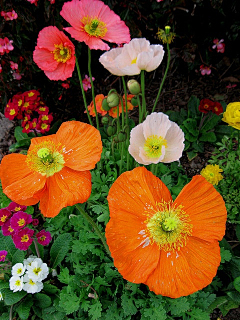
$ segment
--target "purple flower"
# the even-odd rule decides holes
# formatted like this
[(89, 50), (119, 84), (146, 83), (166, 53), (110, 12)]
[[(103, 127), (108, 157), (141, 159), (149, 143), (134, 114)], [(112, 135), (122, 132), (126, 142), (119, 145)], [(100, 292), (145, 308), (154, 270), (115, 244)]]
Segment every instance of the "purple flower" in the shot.
[(3, 262), (5, 261), (6, 256), (8, 252), (5, 250), (1, 250), (0, 253), (0, 261)]
[(10, 212), (7, 208), (4, 208), (0, 209), (0, 226), (3, 226), (7, 220), (11, 217), (12, 214), (11, 211)]
[(35, 226), (37, 226), (39, 224), (39, 220), (37, 219), (33, 219), (32, 221), (32, 225)]
[(13, 212), (13, 213), (16, 212), (21, 211), (25, 211), (27, 208), (27, 206), (16, 204), (18, 203), (12, 202), (8, 205), (7, 209)]
[(25, 227), (26, 225), (31, 223), (32, 221), (33, 220), (31, 215), (26, 213), (27, 212), (19, 211), (12, 216), (10, 220), (11, 228), (14, 229), (15, 232)]
[(10, 223), (10, 219), (8, 219), (4, 225), (2, 227), (2, 234), (5, 236), (7, 236), (11, 235), (11, 236), (15, 233), (13, 228), (11, 227)]
[(28, 248), (31, 244), (33, 242), (33, 238), (34, 230), (28, 228), (24, 228), (17, 232), (18, 233), (13, 234), (12, 238), (16, 248), (17, 248), (20, 250), (27, 250)]
[(36, 234), (37, 239), (38, 243), (44, 246), (48, 245), (52, 238), (50, 232), (48, 231), (42, 230)]

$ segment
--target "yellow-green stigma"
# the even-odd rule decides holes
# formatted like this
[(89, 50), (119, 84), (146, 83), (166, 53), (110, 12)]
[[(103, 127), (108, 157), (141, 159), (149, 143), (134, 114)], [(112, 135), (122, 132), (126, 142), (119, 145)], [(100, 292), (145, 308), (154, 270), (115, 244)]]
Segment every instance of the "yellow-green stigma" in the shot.
[(154, 135), (152, 135), (147, 138), (143, 147), (147, 157), (152, 158), (159, 158), (162, 154), (162, 148), (163, 146), (167, 147), (167, 141), (160, 136)]
[(42, 270), (39, 266), (38, 268), (34, 268), (33, 271), (37, 276), (38, 274), (41, 270)]
[(55, 144), (51, 141), (45, 141), (37, 145), (28, 153), (27, 158), (27, 164), (30, 169), (39, 173), (44, 176), (49, 177), (60, 171), (64, 166), (64, 162), (65, 164), (63, 153), (62, 154), (63, 146), (60, 144)]
[(189, 216), (183, 211), (181, 206), (176, 207), (172, 206), (171, 202), (167, 203), (163, 202), (157, 204), (158, 211), (146, 221), (147, 229), (147, 233), (149, 238), (152, 243), (154, 242), (162, 249), (167, 252), (168, 251), (180, 250), (180, 248), (186, 245), (187, 238), (191, 235), (192, 231), (192, 227)]
[(64, 63), (70, 59), (72, 54), (71, 55), (71, 50), (68, 46), (64, 47), (62, 43), (60, 44), (54, 44), (54, 45), (56, 49), (53, 51), (52, 52), (54, 55), (54, 60), (56, 60), (58, 62)]
[(98, 18), (92, 18), (87, 16), (83, 18), (81, 22), (84, 24), (83, 28), (90, 36), (94, 36), (100, 38), (104, 37), (107, 32), (107, 28), (105, 23), (104, 22), (97, 19)]

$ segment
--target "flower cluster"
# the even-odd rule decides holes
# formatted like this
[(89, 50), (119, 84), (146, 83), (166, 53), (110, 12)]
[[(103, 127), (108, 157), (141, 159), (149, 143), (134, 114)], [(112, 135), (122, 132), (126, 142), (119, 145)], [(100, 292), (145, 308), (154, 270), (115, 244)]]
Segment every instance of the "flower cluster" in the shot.
[[(103, 106), (103, 100), (108, 98), (102, 94), (98, 94), (95, 98), (96, 109), (98, 113), (104, 116), (107, 114), (112, 117), (115, 118), (117, 118), (117, 106), (111, 108), (107, 108), (110, 110), (105, 110)], [(131, 102), (134, 96), (135, 95), (129, 94), (127, 96), (127, 107), (128, 111), (134, 110), (133, 109), (134, 107), (132, 103)], [(96, 117), (95, 111), (94, 109), (94, 105), (93, 100), (88, 107), (89, 113), (91, 116)], [(123, 100), (124, 112), (126, 112), (126, 109), (125, 96), (122, 97)], [(119, 114), (123, 113), (122, 112), (122, 106), (120, 100), (119, 102)]]
[[(90, 77), (87, 75), (84, 76), (86, 77), (82, 80), (83, 86), (84, 91), (88, 91), (86, 90), (91, 89), (91, 84)], [(92, 81), (96, 80), (94, 79), (96, 78), (92, 77)]]
[(222, 174), (219, 172), (223, 172), (222, 168), (221, 170), (219, 166), (220, 165), (208, 165), (203, 169), (201, 170), (200, 174), (210, 183), (214, 185), (218, 185), (219, 181), (221, 181), (223, 178)]
[(50, 127), (53, 117), (49, 112), (49, 108), (45, 104), (45, 102), (41, 99), (39, 91), (35, 90), (31, 90), (23, 93), (19, 93), (13, 96), (13, 98), (9, 100), (7, 105), (5, 109), (5, 117), (11, 120), (18, 119), (22, 120), (23, 133), (24, 132), (28, 133), (34, 130), (37, 132), (45, 133), (45, 132), (49, 131)]
[(226, 110), (223, 114), (223, 116), (222, 121), (226, 122), (230, 126), (238, 130), (240, 130), (240, 102), (233, 102), (228, 104)]
[(18, 18), (18, 14), (13, 10), (8, 12), (1, 11), (1, 15), (6, 21), (13, 20), (17, 19)]
[(4, 53), (8, 53), (14, 49), (13, 44), (12, 46), (13, 40), (9, 40), (6, 36), (5, 38), (0, 38), (0, 55), (3, 55)]
[(214, 46), (213, 44), (212, 48), (217, 50), (217, 52), (224, 53), (225, 49), (225, 43), (223, 43), (224, 41), (224, 39), (218, 40), (220, 39), (215, 39), (213, 40)]
[(20, 250), (27, 250), (34, 240), (34, 235), (36, 238), (38, 243), (44, 246), (49, 244), (51, 240), (51, 235), (49, 231), (42, 230), (39, 232), (37, 232), (33, 229), (25, 226), (30, 226), (34, 227), (38, 225), (38, 219), (33, 219), (31, 215), (25, 212), (27, 208), (26, 206), (18, 204), (14, 202), (11, 202), (8, 207), (0, 209), (0, 224), (2, 231), (3, 236), (11, 236), (16, 248)]
[(207, 113), (211, 111), (216, 114), (219, 115), (222, 113), (223, 113), (223, 108), (220, 102), (210, 100), (210, 99), (205, 98), (200, 101), (199, 107), (198, 107), (200, 112)]
[(210, 75), (211, 73), (211, 68), (210, 67), (203, 64), (200, 66), (200, 69), (201, 75)]
[(29, 293), (33, 294), (39, 292), (43, 289), (43, 285), (42, 281), (47, 278), (49, 273), (49, 269), (46, 263), (43, 263), (42, 259), (35, 256), (30, 256), (28, 259), (24, 259), (23, 263), (18, 263), (13, 266), (11, 271), (12, 275), (9, 281), (10, 289), (14, 292), (25, 290), (28, 294)]

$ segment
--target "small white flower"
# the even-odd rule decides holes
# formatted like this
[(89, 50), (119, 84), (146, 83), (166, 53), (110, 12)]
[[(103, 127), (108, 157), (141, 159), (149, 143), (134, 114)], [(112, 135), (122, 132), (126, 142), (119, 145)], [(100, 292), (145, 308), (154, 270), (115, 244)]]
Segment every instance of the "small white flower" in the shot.
[(27, 276), (29, 275), (25, 275), (23, 278), (24, 283), (23, 288), (23, 290), (27, 292), (28, 293), (34, 294), (35, 293), (40, 292), (43, 288), (43, 284), (42, 282), (34, 281)]
[(12, 276), (19, 276), (19, 277), (23, 275), (26, 269), (26, 265), (25, 267), (22, 263), (19, 263), (15, 264), (12, 268)]
[(14, 292), (21, 291), (23, 288), (23, 277), (16, 276), (12, 276), (9, 281), (10, 287), (10, 289)]
[(48, 268), (46, 263), (42, 263), (42, 260), (38, 258), (31, 263), (32, 264), (27, 266), (27, 272), (28, 277), (34, 281), (38, 281), (39, 282), (45, 279), (47, 276), (49, 272), (49, 268)]
[(30, 265), (31, 265), (31, 263), (38, 257), (31, 255), (26, 259), (25, 258), (23, 262), (24, 266), (28, 267), (26, 266)]
[(0, 293), (0, 301), (3, 300), (3, 296), (1, 292)]

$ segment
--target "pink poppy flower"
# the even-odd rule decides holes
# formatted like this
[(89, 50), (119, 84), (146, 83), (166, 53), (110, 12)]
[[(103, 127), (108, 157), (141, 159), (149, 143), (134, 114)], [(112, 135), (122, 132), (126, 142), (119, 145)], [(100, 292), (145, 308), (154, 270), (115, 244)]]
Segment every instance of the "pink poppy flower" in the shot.
[(56, 27), (52, 26), (48, 26), (41, 30), (38, 36), (37, 45), (33, 53), (33, 59), (40, 69), (44, 71), (45, 75), (51, 80), (61, 80), (63, 81), (72, 76), (73, 71), (75, 67), (75, 48), (73, 44), (65, 34)]
[(224, 39), (218, 40), (219, 39), (214, 39), (213, 41), (214, 45), (212, 47), (213, 49), (217, 49), (217, 52), (224, 53), (225, 49), (225, 43), (223, 43), (224, 41)]
[(4, 262), (8, 252), (5, 250), (1, 250), (0, 253), (0, 261), (3, 262)]
[(2, 227), (2, 233), (4, 236), (8, 236), (10, 235), (12, 236), (15, 232), (13, 228), (11, 227), (10, 223), (10, 219), (8, 219)]
[(14, 213), (20, 211), (25, 211), (27, 208), (27, 206), (17, 204), (16, 202), (12, 202), (8, 205), (7, 209)]
[(12, 215), (11, 210), (10, 212), (7, 208), (4, 208), (0, 209), (0, 226), (3, 226), (6, 222), (11, 216)]
[(25, 227), (26, 225), (31, 223), (32, 221), (33, 220), (31, 215), (26, 213), (27, 212), (20, 211), (16, 213), (11, 217), (10, 222), (11, 228), (16, 232), (21, 229)]
[(36, 234), (37, 240), (38, 243), (44, 246), (48, 245), (52, 238), (51, 235), (49, 231), (42, 230)]
[(203, 65), (201, 65), (200, 68), (201, 75), (210, 75), (211, 74), (211, 70), (210, 67)]
[(35, 4), (37, 7), (37, 4), (38, 0), (26, 0), (32, 4)]
[(124, 43), (128, 43), (130, 40), (130, 34), (129, 29), (121, 19), (103, 2), (98, 0), (73, 0), (73, 1), (64, 3), (61, 13), (62, 17), (72, 26), (63, 29), (70, 33), (73, 38), (81, 42), (85, 42), (89, 47), (91, 49), (109, 50), (110, 48), (103, 40), (119, 44)]
[(18, 232), (14, 234), (13, 234), (12, 238), (16, 248), (20, 250), (27, 250), (33, 241), (33, 238), (34, 230), (27, 228), (23, 228), (25, 229), (22, 229)]

